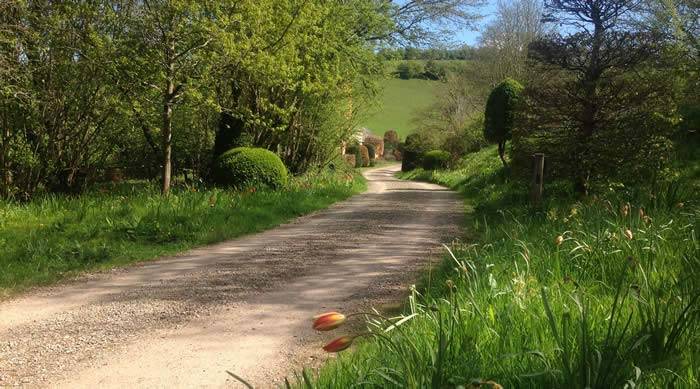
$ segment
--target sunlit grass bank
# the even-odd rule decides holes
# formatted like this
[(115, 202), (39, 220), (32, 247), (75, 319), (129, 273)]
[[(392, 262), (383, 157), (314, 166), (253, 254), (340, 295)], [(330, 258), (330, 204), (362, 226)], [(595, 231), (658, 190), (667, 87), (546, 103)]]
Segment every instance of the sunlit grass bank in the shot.
[[(466, 226), (468, 236), (462, 244), (454, 244), (441, 267), (415, 289), (406, 304), (405, 323), (383, 335), (358, 338), (356, 348), (340, 354), (317, 372), (307, 372), (300, 382), (308, 381), (315, 387), (466, 387), (586, 388), (659, 387), (697, 387), (700, 371), (700, 243), (698, 236), (700, 205), (692, 184), (682, 181), (659, 186), (650, 192), (620, 189), (581, 201), (559, 195), (556, 187), (550, 188), (548, 200), (540, 211), (527, 206), (526, 185), (508, 180), (493, 147), (468, 156), (456, 170), (407, 172), (402, 177), (434, 181), (461, 191), (472, 211)], [(382, 332), (388, 325), (380, 319), (370, 326), (372, 333)], [(342, 327), (333, 332), (344, 334)]]
[(264, 230), (296, 217), (322, 208), (364, 190), (366, 181), (358, 175), (339, 172), (335, 174), (311, 174), (293, 179), (286, 189), (278, 191), (252, 191), (241, 192), (183, 186), (176, 189), (167, 199), (160, 195), (157, 184), (140, 182), (104, 186), (77, 197), (51, 196), (35, 200), (26, 204), (0, 202), (0, 296), (34, 285), (49, 283), (83, 270), (108, 268), (179, 252), (194, 247)]

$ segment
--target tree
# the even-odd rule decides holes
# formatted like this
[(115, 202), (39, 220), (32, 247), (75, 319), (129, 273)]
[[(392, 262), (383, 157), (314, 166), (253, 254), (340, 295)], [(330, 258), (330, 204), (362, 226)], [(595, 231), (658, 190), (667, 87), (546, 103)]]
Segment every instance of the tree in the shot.
[[(383, 41), (391, 44), (407, 46), (414, 45), (422, 46), (434, 44), (444, 41), (452, 35), (451, 27), (462, 28), (472, 26), (481, 16), (474, 11), (487, 2), (483, 0), (409, 0), (401, 2), (393, 2), (389, 1), (381, 2), (383, 9), (393, 22), (393, 29), (369, 36), (370, 40)], [(413, 55), (407, 52), (406, 59), (412, 59)]]
[(186, 0), (145, 0), (132, 2), (129, 8), (122, 8), (119, 12), (120, 17), (126, 18), (128, 27), (122, 43), (121, 61), (124, 65), (122, 72), (130, 77), (132, 83), (142, 88), (133, 92), (133, 104), (137, 104), (139, 110), (160, 111), (161, 190), (164, 195), (168, 195), (171, 184), (173, 145), (173, 121), (175, 108), (189, 88), (195, 93), (208, 64), (205, 58), (205, 51), (213, 40), (212, 29), (216, 21), (217, 11), (225, 2)]
[(490, 142), (497, 143), (499, 156), (504, 165), (507, 166), (505, 155), (505, 147), (506, 143), (512, 136), (512, 130), (514, 126), (515, 114), (523, 87), (520, 83), (512, 79), (506, 79), (494, 88), (489, 97), (486, 104), (484, 128), (484, 137)]
[(114, 125), (115, 111), (113, 91), (109, 76), (113, 70), (112, 51), (108, 28), (108, 13), (102, 8), (76, 2), (27, 1), (14, 4), (3, 10), (3, 49), (1, 64), (3, 79), (1, 121), (3, 126), (2, 145), (3, 193), (8, 196), (10, 184), (26, 198), (38, 190), (61, 191), (76, 191), (81, 189), (95, 169), (113, 152), (113, 147), (106, 140), (106, 134), (120, 131)]
[(487, 25), (480, 38), (481, 46), (494, 52), (486, 58), (491, 64), (491, 72), (498, 81), (509, 77), (520, 78), (525, 70), (525, 64), (530, 43), (545, 33), (545, 27), (542, 21), (543, 5), (542, 0), (516, 0), (512, 1), (498, 0), (497, 5), (496, 18)]
[[(652, 33), (634, 29), (628, 21), (639, 17), (639, 0), (612, 0), (600, 1), (578, 0), (547, 0), (545, 4), (545, 17), (550, 22), (566, 26), (566, 35), (552, 33), (530, 44), (529, 53), (534, 69), (525, 92), (527, 113), (523, 125), (523, 133), (541, 130), (566, 136), (567, 148), (559, 148), (571, 161), (569, 172), (577, 193), (588, 194), (591, 179), (615, 173), (614, 161), (636, 168), (644, 162), (640, 157), (650, 159), (651, 151), (637, 148), (626, 149), (628, 143), (646, 147), (660, 143), (652, 138), (663, 135), (669, 113), (664, 89), (653, 85), (654, 68), (644, 65), (658, 53), (660, 38)], [(621, 142), (614, 150), (608, 147), (616, 142)]]

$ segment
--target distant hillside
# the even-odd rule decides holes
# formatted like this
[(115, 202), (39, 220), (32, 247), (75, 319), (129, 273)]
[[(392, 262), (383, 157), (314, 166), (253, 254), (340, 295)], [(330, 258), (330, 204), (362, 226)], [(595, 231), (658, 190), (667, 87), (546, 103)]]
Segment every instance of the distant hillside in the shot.
[(417, 79), (404, 80), (395, 78), (390, 78), (383, 81), (383, 89), (379, 100), (380, 104), (376, 111), (360, 124), (380, 136), (387, 130), (392, 129), (397, 131), (402, 139), (415, 130), (413, 119), (419, 112), (431, 106), (436, 100), (438, 90), (446, 84), (436, 81)]

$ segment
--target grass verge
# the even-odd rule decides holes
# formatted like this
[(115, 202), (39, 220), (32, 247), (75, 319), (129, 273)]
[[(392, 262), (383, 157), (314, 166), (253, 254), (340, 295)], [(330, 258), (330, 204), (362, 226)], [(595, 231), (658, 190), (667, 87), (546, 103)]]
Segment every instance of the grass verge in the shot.
[(209, 244), (268, 229), (301, 215), (320, 209), (364, 190), (365, 182), (362, 176), (340, 172), (308, 175), (294, 178), (285, 189), (277, 191), (253, 191), (241, 192), (191, 187), (177, 187), (167, 199), (161, 196), (156, 185), (142, 182), (103, 186), (77, 197), (50, 196), (24, 204), (0, 202), (0, 298), (32, 286), (51, 283), (81, 271), (110, 268), (179, 252), (198, 246)]
[(369, 320), (368, 333), (353, 351), (341, 354), (316, 372), (306, 372), (298, 381), (299, 386), (324, 387), (472, 387), (577, 388), (650, 387), (698, 387), (700, 371), (700, 242), (697, 235), (700, 212), (696, 190), (682, 190), (693, 183), (678, 182), (657, 188), (653, 194), (621, 189), (581, 201), (557, 195), (557, 185), (550, 188), (549, 199), (541, 210), (528, 208), (525, 185), (510, 181), (501, 166), (494, 148), (488, 148), (465, 158), (456, 170), (427, 172), (420, 170), (403, 174), (404, 178), (427, 180), (449, 186), (461, 192), (472, 209), (468, 222), (471, 242), (454, 245), (440, 268), (418, 288), (413, 290), (406, 306), (401, 325), (392, 329), (384, 319)]

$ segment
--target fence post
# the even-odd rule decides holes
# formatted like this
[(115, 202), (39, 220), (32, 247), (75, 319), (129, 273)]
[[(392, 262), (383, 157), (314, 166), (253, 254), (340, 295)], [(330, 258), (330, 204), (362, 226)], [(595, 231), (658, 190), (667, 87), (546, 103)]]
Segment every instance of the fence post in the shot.
[(543, 176), (544, 172), (544, 153), (537, 153), (532, 156), (534, 168), (530, 194), (531, 204), (534, 206), (538, 206), (541, 204), (543, 196), (543, 186), (544, 180)]

